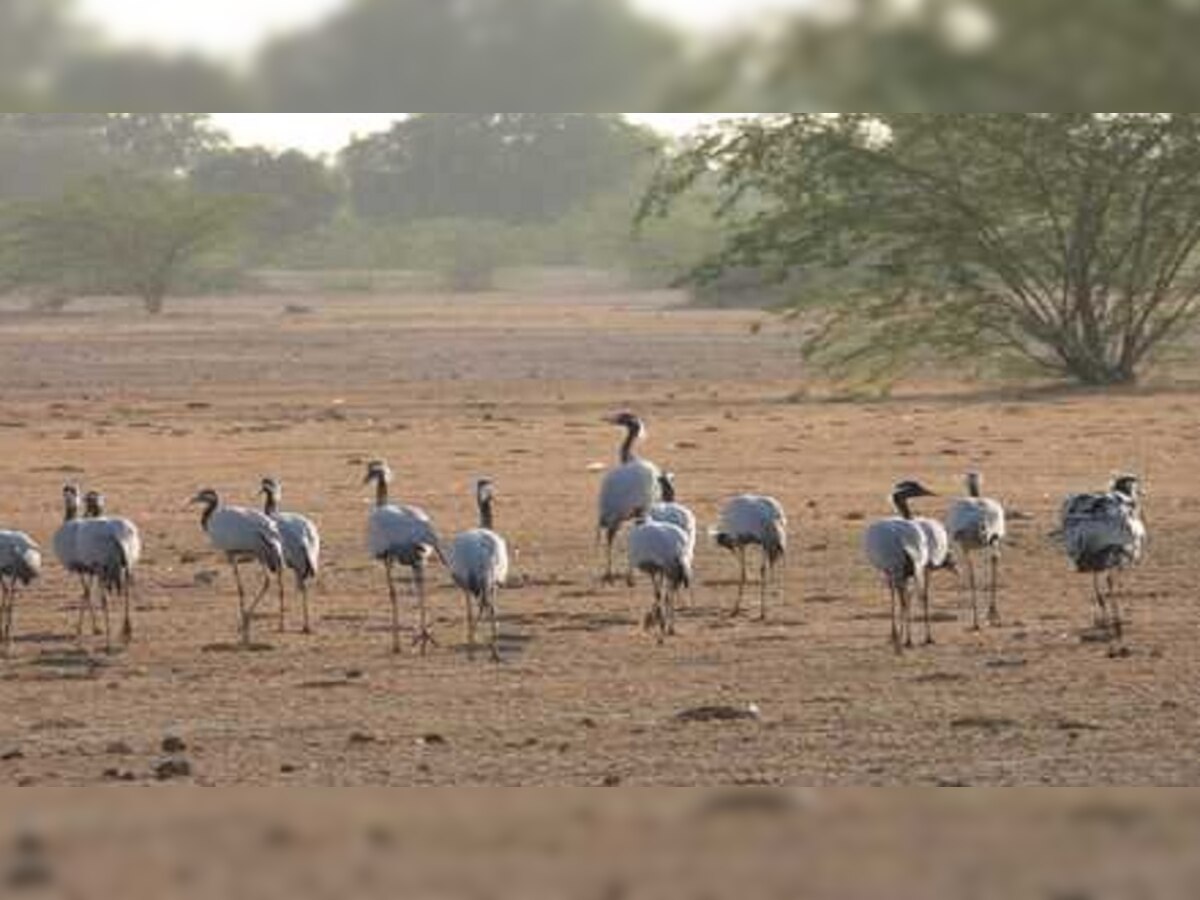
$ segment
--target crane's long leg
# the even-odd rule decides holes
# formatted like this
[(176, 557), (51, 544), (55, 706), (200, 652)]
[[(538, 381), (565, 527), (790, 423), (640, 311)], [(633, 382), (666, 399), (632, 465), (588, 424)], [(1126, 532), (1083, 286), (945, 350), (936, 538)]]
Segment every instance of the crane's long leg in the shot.
[(912, 637), (912, 593), (910, 589), (910, 585), (918, 590), (923, 589), (919, 577), (910, 581), (905, 581), (901, 588), (904, 640), (905, 647), (911, 649), (914, 645)]
[(238, 594), (239, 616), (239, 635), (243, 644), (249, 645), (249, 618), (246, 611), (244, 586), (241, 578), (239, 566), (235, 558), (229, 556), (228, 560), (233, 571)]
[(738, 546), (737, 552), (740, 567), (738, 596), (736, 604), (731, 617), (736, 617), (740, 614), (744, 600), (744, 596), (748, 580), (747, 562), (746, 555), (746, 546)]
[(1102, 628), (1108, 628), (1108, 619), (1107, 606), (1101, 585), (1101, 573), (1097, 571), (1093, 573), (1094, 602), (1096, 607), (1094, 611), (1094, 626)]
[(6, 659), (10, 656), (11, 638), (12, 609), (15, 599), (15, 578), (11, 586), (0, 576), (0, 654)]
[(286, 630), (286, 614), (285, 601), (284, 574), (286, 569), (286, 565), (281, 565), (279, 571), (276, 576), (279, 604), (279, 614), (278, 631), (283, 634)]
[(769, 563), (767, 550), (763, 547), (762, 556), (762, 560), (760, 570), (760, 613), (759, 620), (764, 623), (767, 619), (767, 598), (769, 579), (768, 575), (771, 567)]
[(669, 582), (667, 586), (666, 599), (666, 631), (669, 636), (675, 636), (676, 632), (675, 622), (676, 616), (676, 603), (679, 592), (677, 583), (673, 582)]
[(991, 627), (1001, 627), (1002, 621), (998, 607), (998, 588), (1000, 553), (998, 547), (992, 547), (989, 553), (989, 599), (988, 620)]
[(497, 603), (498, 587), (492, 584), (487, 594), (487, 608), (491, 631), (491, 653), (493, 662), (501, 663), (500, 644), (500, 638)]
[(925, 646), (932, 646), (935, 642), (933, 636), (932, 629), (930, 587), (930, 579), (928, 574), (925, 579), (921, 594), (925, 635)]
[(246, 644), (250, 643), (251, 624), (258, 608), (262, 601), (270, 591), (272, 584), (272, 574), (268, 567), (260, 564), (260, 570), (263, 577), (263, 582), (256, 595), (246, 611)]
[(132, 610), (132, 589), (134, 576), (132, 572), (126, 570), (122, 575), (120, 587), (123, 601), (123, 619), (121, 637), (123, 643), (127, 645), (133, 641)]
[(306, 635), (311, 635), (312, 631), (310, 621), (309, 600), (307, 584), (308, 579), (297, 574), (296, 579), (298, 592), (300, 593), (302, 601), (303, 621), (303, 628), (302, 633)]
[[(472, 660), (474, 659), (476, 648), (476, 638), (475, 605), (476, 599), (468, 589), (463, 592), (466, 607), (467, 625), (467, 646), (468, 658)], [(482, 605), (483, 599), (483, 594), (479, 599)]]
[(396, 582), (394, 575), (394, 563), (391, 557), (386, 557), (384, 563), (391, 607), (391, 621), (392, 651), (394, 655), (402, 653), (399, 637), (400, 630), (399, 613), (399, 601)]
[(105, 577), (99, 577), (93, 580), (94, 587), (98, 587), (100, 592), (100, 604), (102, 612), (104, 626), (105, 654), (112, 654), (111, 635), (111, 624), (109, 600), (108, 594), (109, 588)]
[(898, 592), (894, 577), (890, 573), (887, 577), (887, 583), (891, 608), (891, 640), (896, 654), (902, 653), (902, 641), (899, 620), (899, 601)]
[(1118, 579), (1110, 572), (1108, 578), (1109, 595), (1111, 615), (1111, 628), (1119, 643), (1123, 637), (1124, 628), (1118, 596)]
[(414, 643), (419, 646), (421, 655), (426, 656), (429, 645), (436, 643), (428, 627), (428, 616), (425, 586), (425, 575), (423, 562), (419, 562), (412, 567), (412, 583), (417, 598), (419, 611), (419, 629), (414, 638)]
[(614, 546), (617, 530), (612, 528), (605, 528), (606, 554), (606, 569), (603, 583), (607, 585), (614, 583), (616, 579), (614, 569)]
[(964, 550), (963, 555), (966, 561), (967, 573), (967, 583), (972, 615), (972, 625), (971, 630), (977, 632), (981, 630), (979, 611), (976, 571), (974, 561), (974, 555), (969, 551)]

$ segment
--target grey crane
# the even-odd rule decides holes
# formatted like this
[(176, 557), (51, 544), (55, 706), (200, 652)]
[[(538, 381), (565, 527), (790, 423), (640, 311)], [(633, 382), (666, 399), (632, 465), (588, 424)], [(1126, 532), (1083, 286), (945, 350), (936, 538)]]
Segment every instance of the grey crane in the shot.
[(675, 605), (680, 590), (690, 586), (693, 575), (693, 545), (685, 531), (674, 524), (656, 521), (644, 517), (639, 519), (629, 532), (628, 555), (631, 570), (649, 574), (653, 585), (654, 603), (644, 620), (645, 629), (656, 629), (658, 644), (664, 643), (667, 636), (675, 634)]
[(13, 637), (12, 631), (14, 612), (19, 586), (27, 586), (40, 576), (42, 562), (41, 550), (37, 543), (22, 531), (0, 530), (0, 654), (7, 658), (9, 654)]
[[(888, 588), (892, 614), (891, 639), (897, 654), (912, 646), (911, 611), (912, 590), (923, 598), (930, 560), (930, 551), (926, 533), (914, 520), (910, 504), (913, 499), (937, 496), (918, 482), (909, 480), (897, 483), (890, 500), (897, 515), (871, 523), (864, 533), (864, 551), (869, 562), (882, 576)], [(926, 622), (926, 643), (933, 643), (928, 616)]]
[(140, 560), (142, 548), (140, 532), (134, 523), (128, 519), (105, 516), (105, 496), (95, 491), (89, 491), (84, 498), (84, 517), (80, 522), (75, 537), (79, 564), (90, 575), (94, 592), (98, 587), (104, 622), (105, 645), (107, 653), (112, 651), (109, 600), (110, 593), (120, 597), (123, 604), (122, 642), (128, 644), (133, 638), (132, 615), (132, 592), (134, 585), (134, 571)]
[[(264, 514), (276, 522), (283, 546), (285, 565), (293, 572), (297, 590), (301, 597), (303, 610), (303, 634), (311, 634), (308, 588), (308, 584), (318, 576), (320, 564), (321, 540), (319, 530), (311, 520), (301, 514), (281, 511), (282, 485), (277, 478), (263, 477), (260, 490), (264, 498)], [(280, 614), (280, 628), (285, 628), (285, 613), (281, 605)]]
[(490, 626), (490, 648), (493, 661), (501, 662), (497, 602), (498, 591), (507, 578), (509, 565), (508, 549), (505, 539), (495, 531), (494, 507), (495, 501), (495, 488), (491, 479), (480, 479), (475, 485), (475, 494), (479, 515), (479, 527), (457, 535), (451, 545), (450, 568), (454, 582), (465, 594), (468, 632), (468, 655), (473, 658), (476, 647), (476, 606), (480, 620), (486, 615)]
[(760, 585), (760, 619), (765, 621), (767, 617), (767, 594), (777, 566), (785, 560), (788, 540), (788, 519), (782, 504), (773, 497), (753, 494), (743, 494), (728, 500), (723, 507), (717, 524), (711, 532), (716, 544), (734, 554), (740, 562), (739, 593), (733, 616), (740, 614), (748, 581), (747, 554), (749, 548), (755, 546), (761, 548)]
[(1062, 535), (1067, 555), (1078, 573), (1092, 573), (1097, 625), (1112, 632), (1119, 642), (1123, 636), (1123, 624), (1117, 595), (1119, 574), (1141, 561), (1144, 550), (1147, 534), (1141, 511), (1142, 500), (1140, 479), (1135, 475), (1117, 475), (1108, 492), (1072, 495), (1065, 501), (1062, 514)]
[[(675, 525), (683, 530), (689, 537), (689, 551), (694, 561), (698, 530), (697, 518), (690, 508), (678, 502), (674, 472), (663, 472), (659, 478), (661, 500), (651, 506), (648, 516), (651, 520)], [(689, 592), (694, 590), (695, 577), (693, 577), (689, 585)]]
[(951, 540), (959, 550), (966, 565), (972, 609), (973, 629), (978, 631), (980, 627), (977, 578), (974, 557), (977, 553), (985, 555), (987, 569), (987, 590), (989, 602), (987, 616), (990, 626), (999, 626), (1001, 622), (998, 604), (999, 565), (1002, 545), (1007, 533), (1005, 509), (1000, 502), (982, 495), (983, 475), (976, 471), (966, 474), (967, 496), (957, 500), (950, 506), (946, 518), (946, 527)]
[(76, 632), (77, 640), (82, 641), (85, 614), (90, 613), (93, 634), (100, 634), (96, 611), (92, 603), (91, 574), (83, 564), (79, 552), (77, 537), (82, 526), (81, 513), (81, 492), (78, 485), (68, 483), (62, 487), (62, 496), (64, 512), (62, 524), (52, 537), (52, 549), (60, 565), (69, 573), (78, 576), (81, 587), (81, 594), (77, 609)]
[(425, 511), (415, 506), (393, 505), (389, 499), (389, 486), (392, 480), (392, 471), (383, 460), (369, 462), (364, 484), (375, 483), (376, 499), (368, 520), (368, 548), (372, 557), (384, 565), (388, 584), (392, 615), (392, 649), (395, 654), (401, 652), (399, 636), (399, 596), (394, 570), (398, 565), (411, 569), (412, 588), (419, 606), (419, 625), (413, 640), (423, 656), (434, 641), (428, 625), (425, 579), (428, 560), (435, 555), (445, 561), (434, 525)]
[(623, 524), (645, 515), (658, 499), (660, 473), (658, 467), (636, 455), (636, 446), (646, 436), (646, 427), (639, 417), (629, 412), (622, 412), (606, 420), (609, 424), (625, 428), (627, 433), (620, 449), (618, 466), (607, 473), (601, 484), (598, 508), (598, 535), (604, 535), (608, 554), (604, 582), (611, 583), (615, 580), (613, 568), (614, 542)]
[[(223, 554), (233, 571), (237, 587), (239, 604), (239, 633), (243, 645), (250, 646), (253, 618), (258, 606), (270, 590), (273, 578), (277, 583), (281, 608), (283, 603), (283, 587), (282, 580), (284, 561), (282, 541), (278, 528), (274, 521), (259, 511), (247, 508), (224, 505), (218, 493), (209, 487), (195, 495), (189, 503), (202, 506), (201, 526), (214, 548)], [(244, 563), (254, 563), (258, 565), (263, 576), (262, 584), (252, 601), (248, 604), (239, 566)]]

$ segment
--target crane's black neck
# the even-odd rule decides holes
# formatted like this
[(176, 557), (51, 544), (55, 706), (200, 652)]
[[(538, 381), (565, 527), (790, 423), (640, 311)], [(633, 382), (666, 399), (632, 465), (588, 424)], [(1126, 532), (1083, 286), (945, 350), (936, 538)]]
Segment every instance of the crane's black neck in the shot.
[(676, 491), (672, 479), (662, 475), (660, 478), (660, 489), (663, 502), (668, 503), (676, 503)]
[(630, 462), (635, 458), (634, 447), (642, 434), (643, 427), (640, 421), (632, 421), (627, 426), (628, 432), (620, 452), (620, 460), (622, 464), (626, 464)]
[(279, 509), (279, 499), (277, 494), (273, 491), (268, 490), (264, 492), (264, 513), (268, 516), (272, 517), (276, 515)]
[(380, 476), (376, 478), (376, 507), (383, 507), (389, 505), (389, 487), (386, 478)]
[(970, 497), (977, 499), (981, 497), (981, 490), (979, 480), (976, 478), (972, 478), (968, 480), (968, 492)]
[(905, 494), (898, 493), (893, 495), (892, 499), (895, 510), (904, 520), (911, 520), (913, 516), (909, 502), (909, 498)]
[(104, 516), (104, 505), (95, 498), (88, 498), (85, 507), (85, 518), (100, 518)]
[(201, 519), (202, 530), (208, 530), (212, 517), (217, 509), (220, 501), (214, 497), (205, 501), (204, 508), (202, 512)]
[(66, 496), (64, 499), (64, 522), (70, 522), (79, 519), (79, 503), (78, 498), (71, 496)]
[(494, 502), (493, 498), (485, 496), (481, 496), (478, 501), (479, 512), (480, 516), (480, 528), (488, 530), (494, 530)]

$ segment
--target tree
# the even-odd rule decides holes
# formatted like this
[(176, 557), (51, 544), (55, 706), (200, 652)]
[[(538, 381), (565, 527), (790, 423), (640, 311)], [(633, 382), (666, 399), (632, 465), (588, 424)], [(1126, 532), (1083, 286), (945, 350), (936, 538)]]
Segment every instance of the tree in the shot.
[(807, 326), (805, 347), (812, 359), (877, 377), (894, 376), (898, 366), (922, 353), (956, 360), (1016, 355), (1049, 372), (1090, 384), (1131, 383), (1159, 348), (1193, 324), (1200, 301), (1200, 114), (1013, 113), (1009, 114), (793, 114), (749, 121), (706, 135), (662, 172), (644, 205), (643, 216), (660, 211), (689, 186), (717, 171), (725, 192), (723, 214), (733, 229), (724, 249), (694, 274), (702, 280), (738, 266), (763, 267), (781, 279), (801, 273), (805, 284), (792, 309)]
[(666, 109), (753, 109), (772, 111), (803, 109), (901, 109), (913, 111), (969, 111), (1001, 106), (1053, 110), (1057, 106), (1156, 106), (1160, 109), (1194, 105), (1200, 81), (1200, 57), (1193, 51), (1200, 39), (1200, 7), (1189, 0), (1089, 0), (1083, 3), (1056, 3), (1043, 0), (929, 0), (901, 3), (894, 0), (864, 0), (849, 6), (850, 14), (826, 14), (835, 4), (818, 1), (777, 27), (736, 35), (680, 71)]
[(190, 172), (190, 182), (197, 190), (207, 194), (252, 197), (258, 201), (249, 226), (264, 250), (288, 239), (312, 232), (330, 223), (342, 202), (342, 186), (336, 175), (321, 161), (294, 150), (278, 153), (262, 148), (234, 148), (207, 157)]
[(359, 215), (370, 219), (396, 221), (447, 218), (484, 218), (516, 223), (552, 221), (602, 191), (629, 181), (661, 148), (658, 137), (614, 114), (540, 113), (426, 113), (400, 121), (391, 130), (356, 141), (343, 152), (341, 161), (349, 182), (352, 206)]
[(118, 174), (91, 177), (56, 200), (25, 203), (9, 213), (0, 232), (0, 278), (8, 288), (34, 288), (62, 298), (89, 293), (109, 293), (139, 297), (150, 314), (161, 313), (167, 296), (205, 251), (215, 248), (237, 228), (246, 212), (245, 200), (202, 195), (176, 180)]
[(36, 83), (52, 66), (72, 37), (66, 18), (68, 0), (0, 0), (0, 84), (18, 108), (28, 108)]
[(624, 1), (576, 0), (352, 0), (345, 9), (312, 30), (275, 41), (262, 53), (257, 70), (268, 105), (276, 109), (308, 111), (344, 108), (385, 111), (401, 107), (476, 105), (504, 108), (521, 104), (585, 110), (635, 108), (646, 102), (680, 56), (680, 42), (674, 33), (634, 13)]

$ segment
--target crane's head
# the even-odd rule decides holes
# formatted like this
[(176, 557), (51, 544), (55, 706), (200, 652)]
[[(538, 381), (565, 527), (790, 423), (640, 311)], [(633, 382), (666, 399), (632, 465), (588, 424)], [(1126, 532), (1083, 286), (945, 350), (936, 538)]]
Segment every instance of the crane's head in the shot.
[(495, 499), (495, 486), (493, 481), (489, 478), (481, 478), (476, 483), (476, 498), (480, 505), (493, 503)]
[(617, 426), (622, 427), (639, 434), (644, 433), (645, 429), (643, 421), (636, 415), (628, 411), (623, 411), (607, 419), (607, 423)]
[(967, 492), (970, 497), (978, 498), (982, 496), (983, 474), (976, 469), (967, 473), (966, 478)]
[(213, 507), (219, 505), (220, 499), (218, 494), (214, 489), (206, 488), (197, 493), (189, 502), (190, 505), (203, 505)]
[(381, 460), (374, 460), (369, 462), (363, 484), (377, 483), (386, 485), (390, 483), (392, 479), (392, 471), (385, 461)]
[(1111, 487), (1112, 492), (1119, 494), (1132, 500), (1136, 500), (1140, 499), (1142, 489), (1140, 477), (1134, 474), (1124, 473), (1120, 473), (1114, 476)]
[(260, 493), (270, 498), (278, 500), (281, 496), (282, 488), (280, 481), (272, 477), (265, 477), (261, 480), (260, 489)]
[(667, 503), (674, 503), (676, 499), (675, 476), (674, 472), (664, 471), (659, 475), (659, 486), (662, 500)]
[(89, 491), (84, 498), (84, 508), (85, 516), (89, 518), (98, 518), (103, 517), (105, 510), (105, 499), (104, 495), (96, 491)]
[(68, 483), (63, 485), (62, 492), (64, 499), (78, 501), (80, 498), (80, 489), (78, 485), (72, 483)]
[(926, 497), (935, 497), (937, 494), (923, 486), (920, 482), (913, 480), (904, 480), (896, 484), (893, 490), (893, 498), (899, 500), (911, 500)]

